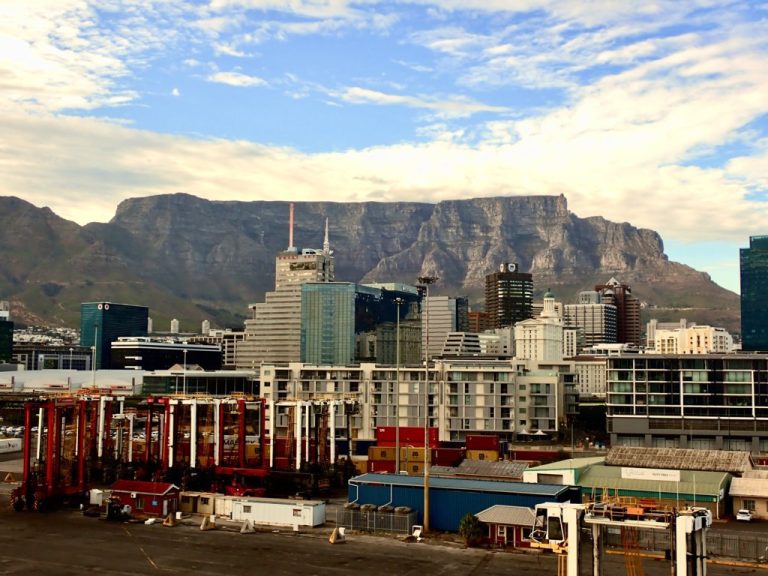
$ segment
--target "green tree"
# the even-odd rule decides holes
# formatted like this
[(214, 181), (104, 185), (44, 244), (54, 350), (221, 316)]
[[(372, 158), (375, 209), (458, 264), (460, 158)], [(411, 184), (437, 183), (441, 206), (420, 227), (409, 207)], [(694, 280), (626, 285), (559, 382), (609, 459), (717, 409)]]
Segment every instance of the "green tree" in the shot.
[(475, 515), (468, 513), (461, 519), (459, 526), (459, 533), (464, 539), (466, 544), (471, 547), (479, 545), (482, 541), (485, 535), (485, 530), (482, 524)]

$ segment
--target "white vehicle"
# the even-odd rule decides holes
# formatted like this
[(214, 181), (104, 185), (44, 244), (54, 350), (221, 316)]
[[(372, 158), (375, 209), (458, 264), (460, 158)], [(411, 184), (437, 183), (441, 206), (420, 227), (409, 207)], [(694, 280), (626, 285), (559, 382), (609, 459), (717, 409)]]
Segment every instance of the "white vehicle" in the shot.
[(736, 520), (741, 521), (747, 521), (747, 522), (751, 521), (752, 517), (752, 513), (750, 510), (746, 509), (739, 509), (736, 515)]

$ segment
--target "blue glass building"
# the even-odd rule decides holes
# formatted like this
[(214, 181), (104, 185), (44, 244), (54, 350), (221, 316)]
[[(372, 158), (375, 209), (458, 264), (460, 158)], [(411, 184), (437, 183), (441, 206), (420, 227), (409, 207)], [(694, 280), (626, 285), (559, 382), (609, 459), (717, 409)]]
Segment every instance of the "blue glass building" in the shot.
[(768, 236), (751, 236), (749, 248), (741, 248), (740, 254), (741, 312), (741, 325), (742, 347), (743, 351), (768, 351)]
[(14, 323), (7, 320), (0, 320), (0, 363), (8, 363), (12, 361), (13, 347), (13, 339)]
[(81, 303), (80, 346), (95, 347), (95, 353), (94, 364), (97, 369), (111, 369), (111, 343), (121, 337), (147, 337), (149, 310), (146, 306), (129, 305), (105, 302)]

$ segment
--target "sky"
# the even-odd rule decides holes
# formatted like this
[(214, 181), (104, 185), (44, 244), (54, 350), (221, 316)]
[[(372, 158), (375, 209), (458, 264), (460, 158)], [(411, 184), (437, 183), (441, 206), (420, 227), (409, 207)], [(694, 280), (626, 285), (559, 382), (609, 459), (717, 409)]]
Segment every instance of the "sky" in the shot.
[(733, 0), (386, 0), (0, 0), (0, 195), (21, 198), (81, 224), (109, 221), (125, 198), (180, 192), (214, 200), (426, 201), (516, 195), (565, 195), (571, 211), (579, 217), (597, 216), (660, 232), (669, 258), (709, 273), (721, 286), (739, 292), (739, 248), (748, 246), (750, 235), (768, 234), (768, 1)]

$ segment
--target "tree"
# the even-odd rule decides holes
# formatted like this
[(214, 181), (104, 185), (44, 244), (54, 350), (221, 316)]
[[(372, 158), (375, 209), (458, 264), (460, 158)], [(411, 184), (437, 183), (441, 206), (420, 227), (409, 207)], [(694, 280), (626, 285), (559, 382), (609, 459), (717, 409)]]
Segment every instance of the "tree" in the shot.
[(485, 531), (483, 526), (476, 516), (468, 512), (461, 520), (459, 526), (459, 533), (464, 539), (467, 546), (476, 546), (481, 543), (485, 535)]

